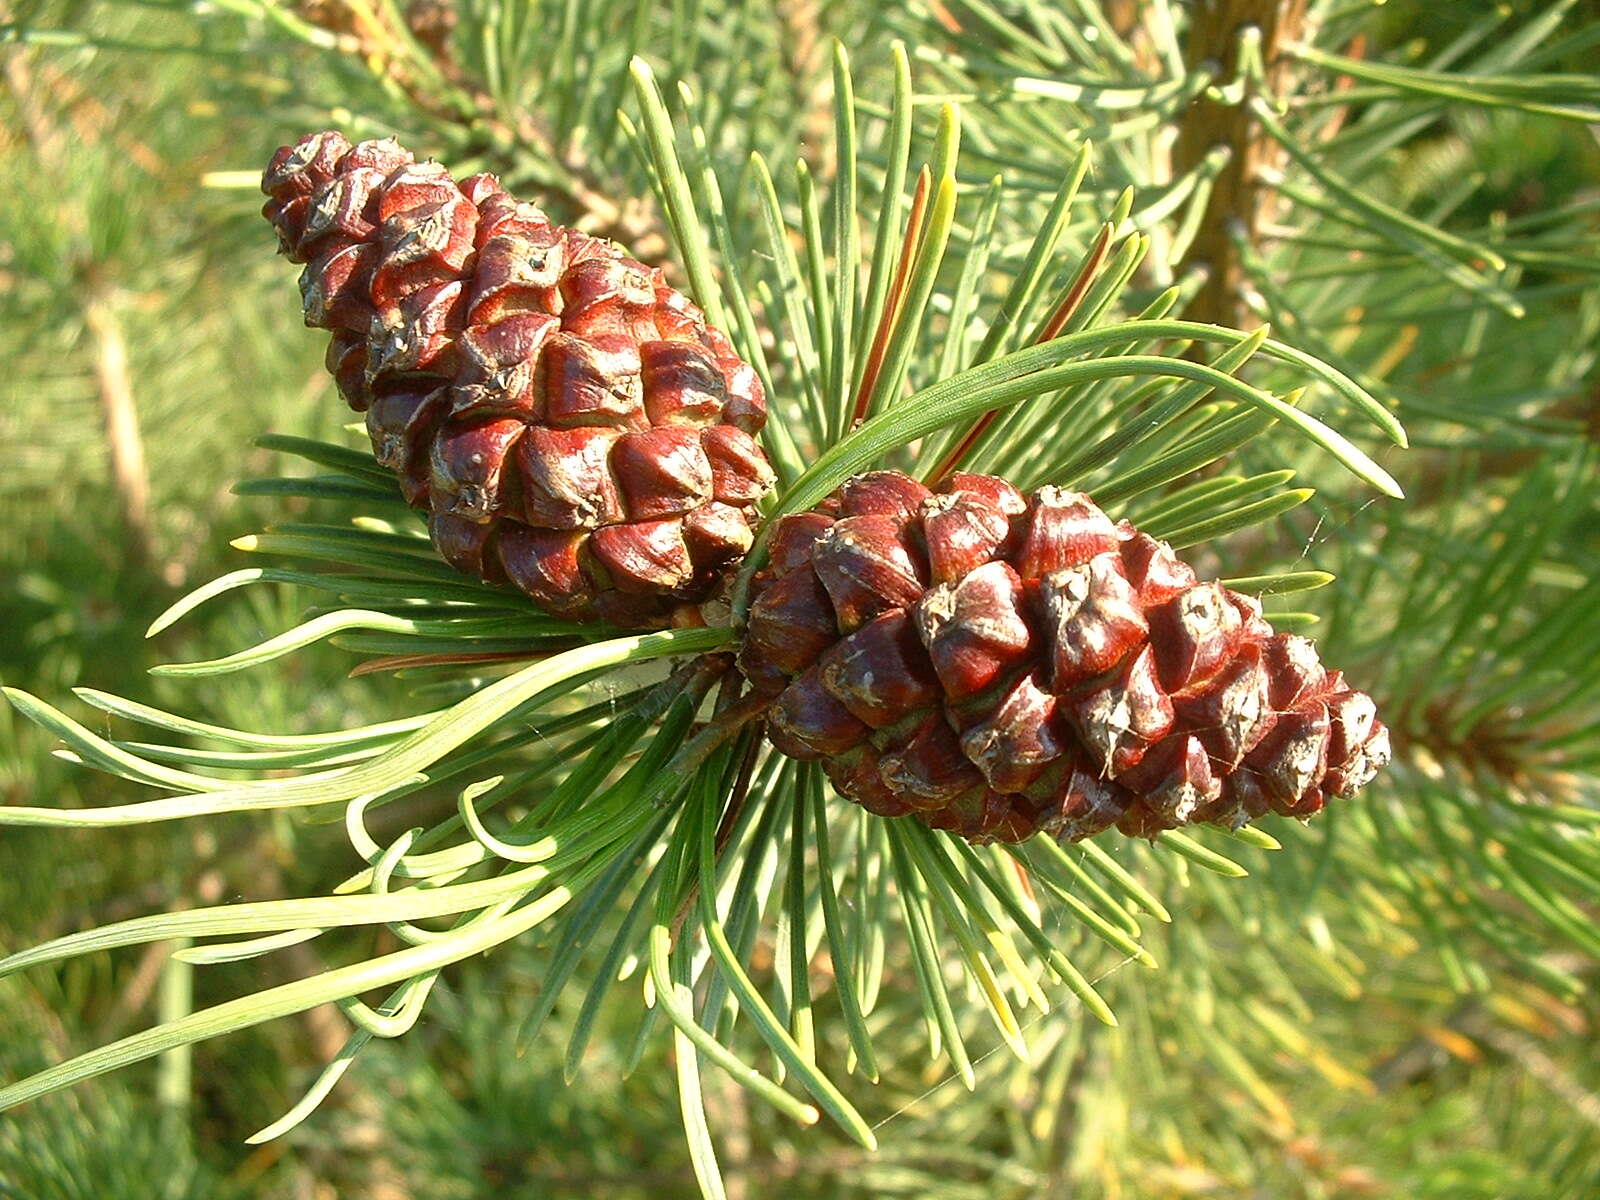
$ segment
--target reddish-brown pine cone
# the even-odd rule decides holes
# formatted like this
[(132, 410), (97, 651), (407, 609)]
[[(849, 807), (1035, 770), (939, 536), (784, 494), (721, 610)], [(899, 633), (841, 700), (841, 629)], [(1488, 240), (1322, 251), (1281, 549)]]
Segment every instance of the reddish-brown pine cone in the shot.
[(1041, 830), (1064, 841), (1085, 838), (1111, 827), (1142, 837), (1198, 821), (1238, 827), (1268, 812), (1304, 817), (1361, 788), (1389, 761), (1389, 739), (1370, 698), (1323, 668), (1309, 639), (1273, 632), (1255, 600), (1198, 578), (1164, 543), (1110, 519), (1084, 494), (1046, 486), (1027, 498), (999, 477), (953, 474), (936, 495), (906, 475), (882, 470), (854, 478), (814, 511), (783, 517), (772, 530), (769, 565), (759, 576), (739, 661), (754, 689), (774, 697), (767, 718), (770, 740), (788, 756), (819, 761), (839, 792), (880, 816), (906, 815), (974, 841), (1020, 841)]
[(307, 324), (333, 331), (326, 364), (351, 408), (365, 413), (376, 459), (396, 472), (408, 502), (428, 510), (434, 545), (452, 565), (483, 578), (517, 586), (552, 614), (640, 628), (664, 624), (678, 605), (703, 600), (725, 567), (749, 550), (755, 501), (771, 486), (772, 472), (755, 438), (766, 420), (766, 398), (757, 376), (691, 301), (611, 244), (551, 223), (538, 208), (511, 198), (488, 174), (456, 182), (440, 164), (416, 161), (392, 139), (351, 144), (337, 132), (322, 132), (280, 149), (262, 176), (268, 217), (288, 258), (306, 264), (300, 282)]

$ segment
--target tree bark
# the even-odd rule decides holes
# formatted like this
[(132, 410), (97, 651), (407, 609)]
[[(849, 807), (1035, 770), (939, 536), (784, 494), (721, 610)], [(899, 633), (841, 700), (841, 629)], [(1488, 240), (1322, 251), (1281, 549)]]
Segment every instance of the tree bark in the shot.
[[(1202, 93), (1182, 117), (1172, 160), (1176, 178), (1198, 167), (1217, 146), (1227, 147), (1230, 156), (1216, 179), (1198, 232), (1180, 265), (1180, 272), (1199, 267), (1207, 272), (1206, 281), (1190, 304), (1186, 314), (1192, 319), (1239, 327), (1256, 324), (1244, 300), (1245, 277), (1233, 239), (1236, 234), (1253, 243), (1269, 217), (1274, 195), (1260, 181), (1261, 168), (1278, 165), (1284, 153), (1265, 134), (1245, 103), (1228, 106)], [(1279, 92), (1286, 78), (1280, 47), (1299, 37), (1305, 25), (1307, 0), (1194, 0), (1185, 54), (1190, 70), (1213, 69), (1220, 83), (1232, 79), (1236, 68), (1240, 33), (1252, 25), (1260, 30), (1268, 87)]]

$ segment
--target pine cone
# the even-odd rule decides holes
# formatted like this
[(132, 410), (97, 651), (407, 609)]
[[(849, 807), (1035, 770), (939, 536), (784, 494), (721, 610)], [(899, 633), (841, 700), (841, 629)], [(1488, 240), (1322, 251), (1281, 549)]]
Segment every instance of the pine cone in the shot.
[(511, 198), (488, 174), (457, 182), (438, 163), (417, 162), (392, 139), (351, 144), (337, 132), (323, 132), (279, 150), (262, 177), (268, 217), (288, 258), (306, 265), (300, 280), (306, 323), (333, 331), (326, 364), (351, 408), (365, 413), (376, 459), (396, 471), (408, 503), (428, 509), (434, 545), (452, 565), (493, 582), (510, 582), (555, 615), (641, 628), (664, 624), (678, 605), (703, 600), (725, 566), (749, 550), (754, 504), (774, 478), (755, 437), (767, 418), (761, 382), (690, 300), (611, 244), (551, 223), (538, 208)]
[(1304, 817), (1364, 786), (1389, 760), (1388, 734), (1370, 698), (1323, 668), (1309, 639), (1273, 632), (1255, 600), (1198, 578), (1165, 544), (1108, 517), (1083, 494), (1045, 486), (1028, 498), (998, 477), (957, 473), (935, 494), (908, 476), (883, 470), (856, 477), (814, 511), (783, 517), (772, 531), (769, 566), (758, 576), (739, 663), (755, 690), (774, 696), (767, 718), (769, 737), (782, 752), (801, 760), (819, 760), (838, 791), (880, 816), (910, 815), (974, 841), (1019, 841), (1039, 832), (1074, 841), (1111, 827), (1142, 837), (1199, 821), (1237, 828), (1269, 811)]

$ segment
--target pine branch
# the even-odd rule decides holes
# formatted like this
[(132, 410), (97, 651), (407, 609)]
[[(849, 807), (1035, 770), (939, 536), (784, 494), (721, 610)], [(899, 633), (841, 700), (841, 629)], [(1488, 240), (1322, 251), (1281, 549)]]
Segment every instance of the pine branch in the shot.
[(130, 376), (126, 343), (112, 301), (101, 284), (91, 281), (88, 285), (90, 295), (84, 306), (84, 322), (93, 342), (95, 371), (113, 483), (120, 500), (120, 510), (125, 536), (129, 564), (139, 566), (155, 562), (150, 525), (150, 490), (137, 411)]
[(398, 84), (418, 111), (455, 126), (472, 141), (485, 141), (511, 163), (529, 160), (554, 165), (557, 173), (545, 200), (581, 230), (617, 241), (642, 260), (656, 264), (666, 259), (668, 248), (659, 216), (625, 198), (617, 198), (615, 186), (601, 179), (581, 145), (560, 135), (531, 107), (508, 112), (483, 82), (457, 59), (451, 46), (461, 24), (453, 9), (427, 1), (406, 7), (404, 29), (389, 24), (389, 7), (374, 11), (358, 0), (329, 0), (309, 7), (303, 16), (314, 25), (335, 34), (338, 50), (373, 66), (375, 72), (395, 71)]
[[(1204, 281), (1186, 309), (1192, 319), (1242, 328), (1252, 317), (1243, 294), (1249, 283), (1235, 247), (1239, 240), (1257, 247), (1275, 212), (1275, 194), (1262, 175), (1284, 162), (1284, 150), (1263, 130), (1247, 101), (1255, 95), (1279, 96), (1289, 90), (1289, 60), (1283, 53), (1284, 44), (1299, 41), (1306, 27), (1308, 0), (1201, 0), (1192, 7), (1185, 57), (1190, 72), (1208, 74), (1218, 82), (1198, 96), (1177, 127), (1172, 169), (1179, 178), (1201, 169), (1219, 148), (1227, 152), (1224, 164), (1212, 181), (1209, 200), (1198, 216), (1197, 233), (1176, 268), (1179, 273), (1198, 268), (1204, 272)], [(1224, 99), (1216, 93), (1226, 88), (1238, 89)]]

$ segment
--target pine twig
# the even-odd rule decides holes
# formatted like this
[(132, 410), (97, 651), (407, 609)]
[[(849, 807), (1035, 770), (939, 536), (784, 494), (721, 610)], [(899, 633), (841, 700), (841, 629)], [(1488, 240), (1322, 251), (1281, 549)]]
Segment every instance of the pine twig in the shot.
[(126, 557), (132, 564), (147, 564), (154, 560), (149, 514), (150, 486), (129, 368), (126, 340), (107, 290), (97, 282), (90, 282), (83, 313), (93, 348), (98, 397), (103, 419), (112, 482), (120, 503), (120, 514), (126, 537)]
[(821, 14), (822, 0), (776, 0), (774, 11), (779, 31), (779, 53), (789, 80), (794, 107), (800, 115), (801, 153), (815, 178), (824, 182), (832, 179), (837, 164), (833, 145), (834, 123), (829, 101), (826, 40)]
[[(1244, 329), (1257, 324), (1243, 298), (1245, 272), (1233, 240), (1236, 233), (1254, 246), (1264, 224), (1270, 221), (1274, 193), (1261, 182), (1262, 170), (1277, 166), (1283, 154), (1252, 115), (1246, 98), (1230, 104), (1202, 92), (1180, 123), (1173, 155), (1173, 174), (1179, 178), (1197, 169), (1218, 146), (1226, 148), (1230, 155), (1215, 181), (1197, 233), (1178, 269), (1180, 273), (1199, 268), (1207, 277), (1186, 311), (1190, 319)], [(1278, 91), (1284, 68), (1278, 48), (1298, 38), (1306, 20), (1307, 0), (1196, 0), (1191, 10), (1185, 62), (1191, 71), (1210, 70), (1222, 81), (1232, 80), (1238, 71), (1241, 36), (1248, 28), (1258, 30), (1268, 89)]]
[[(337, 36), (337, 51), (365, 61), (383, 64), (413, 106), (433, 118), (488, 133), (492, 144), (525, 151), (554, 165), (565, 179), (546, 190), (559, 196), (569, 210), (568, 222), (586, 233), (615, 240), (643, 262), (669, 266), (670, 244), (658, 213), (649, 205), (613, 200), (610, 189), (581, 148), (563, 141), (534, 111), (521, 110), (508, 118), (483, 81), (468, 73), (452, 53), (449, 40), (457, 18), (449, 7), (430, 0), (417, 0), (405, 10), (405, 30), (390, 29), (364, 5), (358, 7), (345, 0), (320, 0), (306, 6), (301, 15), (309, 22)], [(457, 93), (457, 103), (450, 103), (430, 90), (440, 79)], [(406, 66), (407, 50), (414, 61), (421, 57), (424, 69)]]

